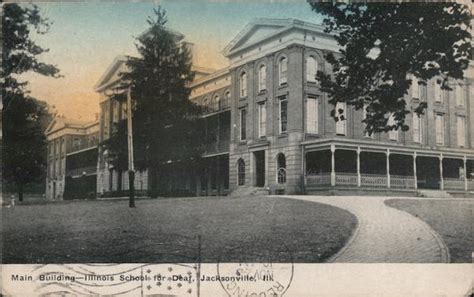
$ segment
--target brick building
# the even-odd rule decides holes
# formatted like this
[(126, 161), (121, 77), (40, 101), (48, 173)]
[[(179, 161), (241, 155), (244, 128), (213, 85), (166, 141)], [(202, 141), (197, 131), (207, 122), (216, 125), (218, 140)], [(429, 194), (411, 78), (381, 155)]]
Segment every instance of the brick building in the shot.
[[(474, 111), (473, 87), (474, 65), (470, 65), (464, 81), (451, 81), (452, 91), (441, 90), (433, 79), (425, 86), (415, 81), (405, 98), (411, 111), (422, 101), (428, 102), (425, 115), (420, 118), (412, 113), (406, 117), (410, 128), (408, 132), (396, 131), (366, 135), (362, 121), (365, 112), (341, 105), (336, 108), (344, 110), (344, 120), (336, 122), (330, 115), (333, 106), (328, 103), (327, 95), (320, 91), (315, 75), (318, 70), (331, 73), (331, 67), (324, 59), (324, 53), (330, 51), (337, 52), (337, 43), (321, 26), (292, 19), (257, 19), (242, 30), (223, 51), (229, 62), (229, 67), (211, 73), (208, 69), (195, 68), (198, 74), (192, 85), (191, 100), (207, 108), (202, 117), (205, 122), (207, 148), (203, 156), (205, 166), (194, 170), (174, 168), (166, 181), (159, 183), (161, 187), (171, 187), (184, 193), (203, 195), (218, 195), (236, 191), (249, 191), (263, 189), (272, 193), (327, 193), (369, 191), (400, 193), (414, 192), (419, 189), (440, 189), (460, 194), (474, 191), (474, 121), (470, 118)], [(124, 107), (113, 107), (105, 95), (101, 104), (100, 135), (101, 139), (110, 133), (110, 124)], [(120, 68), (118, 59), (106, 73), (95, 90), (102, 93), (115, 83)], [(103, 189), (115, 190), (113, 172), (110, 168), (99, 173)], [(146, 172), (137, 178), (141, 190), (148, 189)], [(107, 163), (99, 155), (99, 169)], [(122, 174), (120, 178), (126, 179), (128, 175)]]
[(63, 118), (55, 118), (45, 132), (47, 137), (48, 147), (46, 189), (46, 197), (53, 200), (94, 198), (96, 191), (97, 158), (99, 126), (97, 121), (89, 122), (80, 122), (67, 120)]

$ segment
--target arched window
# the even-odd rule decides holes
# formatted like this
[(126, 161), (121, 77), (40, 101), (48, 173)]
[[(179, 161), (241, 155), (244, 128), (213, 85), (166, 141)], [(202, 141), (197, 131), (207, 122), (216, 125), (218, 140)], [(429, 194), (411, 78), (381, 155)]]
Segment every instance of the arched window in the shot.
[(318, 65), (317, 61), (313, 56), (309, 56), (306, 60), (306, 80), (309, 82), (316, 82), (316, 76), (318, 69)]
[(245, 163), (243, 159), (239, 159), (237, 163), (238, 167), (238, 185), (240, 186), (245, 184)]
[(282, 184), (286, 183), (286, 159), (284, 154), (283, 153), (279, 153), (277, 156), (277, 180), (278, 184)]
[(214, 97), (213, 102), (213, 108), (217, 110), (220, 110), (221, 106), (220, 98), (219, 95), (216, 94)]
[(205, 109), (203, 110), (208, 110), (209, 106), (209, 100), (206, 96), (204, 99), (203, 97), (202, 103), (202, 107)]
[(240, 76), (240, 97), (246, 97), (247, 95), (247, 76), (246, 72), (242, 72)]
[(258, 90), (261, 91), (265, 90), (266, 88), (266, 67), (265, 65), (261, 65), (258, 70)]
[(287, 71), (288, 61), (286, 57), (282, 57), (279, 61), (279, 85), (281, 85), (287, 83)]

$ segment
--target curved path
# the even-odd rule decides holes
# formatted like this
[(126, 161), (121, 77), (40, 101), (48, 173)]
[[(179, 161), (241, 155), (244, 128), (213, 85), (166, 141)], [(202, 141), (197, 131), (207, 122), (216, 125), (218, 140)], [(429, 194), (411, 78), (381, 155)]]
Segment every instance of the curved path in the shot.
[(284, 197), (328, 204), (347, 210), (357, 216), (358, 222), (357, 228), (345, 247), (337, 254), (331, 258), (329, 262), (356, 263), (444, 263), (449, 262), (449, 251), (440, 236), (423, 221), (407, 213), (385, 205), (383, 200), (396, 198), (394, 197), (320, 196), (284, 196)]

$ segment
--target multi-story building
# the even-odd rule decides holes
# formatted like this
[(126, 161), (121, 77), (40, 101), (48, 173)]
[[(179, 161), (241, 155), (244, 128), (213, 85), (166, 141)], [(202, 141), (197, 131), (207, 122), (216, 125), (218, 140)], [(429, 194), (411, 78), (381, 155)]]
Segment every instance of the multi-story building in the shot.
[[(203, 115), (208, 145), (203, 156), (205, 165), (196, 170), (180, 169), (156, 184), (160, 187), (172, 187), (201, 195), (218, 195), (241, 189), (262, 188), (272, 193), (325, 193), (367, 191), (409, 193), (421, 189), (439, 189), (462, 194), (474, 191), (474, 121), (473, 62), (467, 72), (464, 81), (451, 81), (452, 91), (441, 90), (434, 79), (421, 85), (416, 79), (405, 98), (408, 108), (413, 111), (422, 100), (428, 104), (423, 116), (419, 117), (412, 112), (406, 119), (410, 127), (409, 132), (395, 131), (370, 135), (364, 132), (364, 109), (358, 110), (338, 103), (337, 109), (345, 112), (338, 122), (329, 114), (334, 107), (328, 102), (328, 96), (321, 91), (314, 75), (318, 70), (331, 74), (331, 65), (324, 60), (325, 53), (338, 51), (337, 43), (331, 35), (325, 33), (322, 26), (291, 19), (257, 19), (237, 35), (222, 52), (229, 61), (229, 67), (211, 73), (201, 69), (191, 87), (191, 100), (207, 108)], [(101, 140), (110, 133), (110, 124), (123, 107), (115, 107), (104, 97), (101, 106)], [(116, 61), (97, 85), (96, 91), (103, 93), (116, 81), (119, 68)], [(106, 185), (102, 178), (103, 188), (114, 190), (114, 178)], [(147, 190), (146, 175), (136, 180)], [(107, 162), (99, 160), (99, 170)], [(107, 175), (107, 169), (98, 175)]]
[(45, 133), (47, 137), (48, 145), (46, 189), (46, 198), (53, 200), (95, 198), (96, 188), (97, 158), (99, 126), (97, 121), (87, 123), (68, 120), (61, 118), (55, 118), (48, 127)]

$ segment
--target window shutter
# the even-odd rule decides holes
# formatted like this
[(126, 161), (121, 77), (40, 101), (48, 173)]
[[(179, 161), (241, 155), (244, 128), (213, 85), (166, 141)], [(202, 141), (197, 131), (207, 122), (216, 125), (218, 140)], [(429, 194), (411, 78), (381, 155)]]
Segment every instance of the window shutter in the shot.
[(456, 105), (459, 106), (464, 106), (464, 99), (462, 85), (458, 84), (456, 86), (456, 95), (455, 93), (456, 99)]
[(412, 79), (412, 83), (411, 87), (412, 91), (412, 97), (415, 98), (419, 99), (420, 97), (420, 90), (418, 82), (418, 79), (416, 77), (412, 76), (411, 79)]
[(436, 120), (435, 124), (436, 132), (436, 143), (442, 145), (444, 145), (444, 119), (443, 115), (438, 114), (437, 116), (436, 114)]
[(318, 66), (317, 62), (315, 58), (311, 56), (310, 55), (307, 59), (306, 68), (307, 66), (306, 73), (306, 80), (309, 82), (316, 82), (316, 75)]
[(414, 113), (413, 116), (413, 141), (417, 143), (421, 143), (421, 119), (418, 115)]
[(461, 116), (458, 116), (457, 119), (457, 132), (458, 146), (461, 147), (465, 147), (465, 118)]
[[(336, 110), (335, 110), (338, 120), (336, 123), (336, 134), (341, 135), (346, 135), (346, 104), (341, 102), (338, 102), (336, 105)], [(343, 109), (343, 113), (341, 114), (339, 114), (339, 110)]]
[[(389, 136), (390, 140), (398, 140), (398, 134), (399, 136), (398, 130), (390, 130), (389, 132)], [(395, 120), (393, 114), (391, 114), (388, 120), (388, 125), (395, 125)]]
[(307, 98), (306, 103), (306, 128), (308, 133), (318, 133), (318, 118), (319, 102), (317, 98)]
[(441, 97), (441, 87), (435, 80), (434, 87), (434, 91), (435, 101), (438, 102), (442, 102)]

